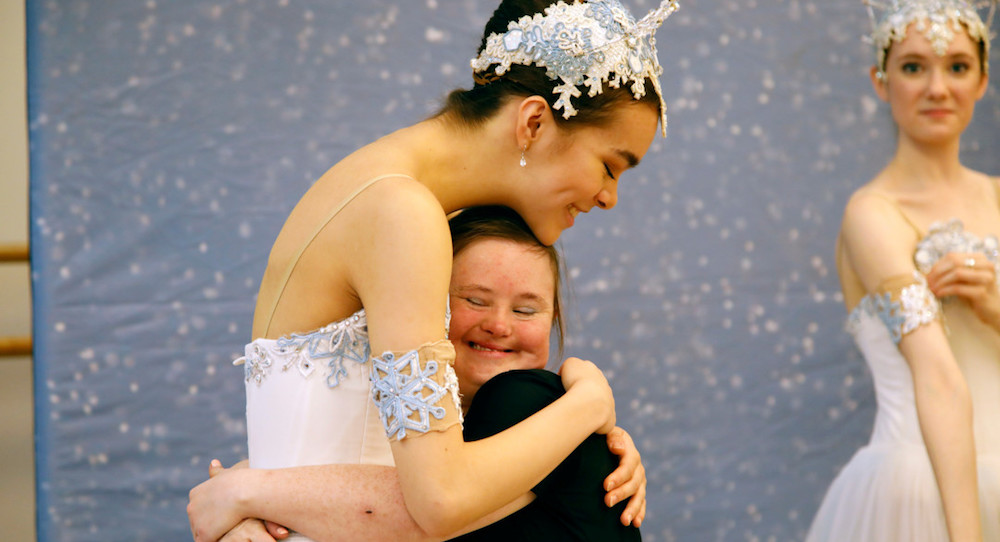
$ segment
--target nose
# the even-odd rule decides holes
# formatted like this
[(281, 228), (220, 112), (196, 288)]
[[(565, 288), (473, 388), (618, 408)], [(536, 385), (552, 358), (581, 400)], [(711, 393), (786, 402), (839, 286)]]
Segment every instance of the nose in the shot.
[(511, 332), (511, 317), (508, 311), (502, 310), (494, 310), (485, 316), (481, 324), (482, 329), (493, 336), (503, 337), (508, 336)]
[(607, 210), (613, 208), (617, 202), (617, 183), (613, 181), (606, 184), (596, 196), (596, 204), (602, 209)]
[(929, 97), (941, 97), (947, 95), (947, 85), (946, 76), (943, 70), (939, 69), (934, 69), (930, 71), (927, 90)]

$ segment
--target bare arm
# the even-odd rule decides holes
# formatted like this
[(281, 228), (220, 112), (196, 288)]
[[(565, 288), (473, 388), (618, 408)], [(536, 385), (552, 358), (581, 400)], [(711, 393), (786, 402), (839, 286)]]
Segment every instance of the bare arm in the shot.
[(222, 522), (230, 522), (229, 516), (258, 517), (283, 525), (316, 540), (354, 540), (417, 541), (440, 540), (422, 532), (407, 512), (394, 468), (374, 465), (323, 465), (270, 470), (254, 469), (228, 469), (192, 490), (190, 511), (194, 508), (205, 517), (219, 516)]
[[(273, 470), (264, 483), (256, 473), (244, 472), (247, 466), (245, 460), (228, 469), (212, 467), (213, 484), (204, 485), (194, 492), (191, 509), (194, 514), (209, 505), (213, 508), (200, 511), (204, 515), (228, 516), (227, 509), (243, 501), (246, 508), (260, 511), (261, 518), (290, 528), (318, 541), (363, 538), (375, 541), (421, 541), (440, 540), (423, 533), (406, 510), (394, 468), (360, 465), (335, 465)], [(645, 515), (645, 473), (639, 454), (627, 432), (617, 426), (608, 436), (609, 447), (622, 457), (621, 464), (605, 481), (605, 487), (613, 486), (605, 500), (611, 506), (624, 499), (632, 498), (622, 517), (623, 524), (629, 524), (627, 517), (633, 517), (638, 527)], [(455, 533), (448, 538), (486, 526), (518, 510), (530, 502), (533, 497), (529, 492), (506, 506)], [(232, 538), (268, 542), (272, 540), (260, 524), (252, 524), (245, 520), (226, 535)], [(370, 489), (355, 492), (359, 480)], [(274, 539), (287, 535), (272, 527)], [(615, 478), (621, 478), (625, 481), (614, 484)], [(230, 474), (222, 479), (218, 476), (225, 473)]]
[[(948, 344), (941, 323), (935, 322), (920, 327), (902, 338), (899, 348), (911, 368), (916, 405), (921, 431), (942, 499), (950, 538), (953, 542), (981, 540), (975, 453), (973, 433), (971, 400), (967, 386)], [(887, 278), (913, 273), (914, 267), (912, 262), (913, 236), (912, 229), (902, 221), (894, 207), (879, 198), (855, 196), (849, 204), (844, 219), (842, 235), (850, 268), (864, 284), (866, 290), (871, 293)]]
[[(608, 432), (614, 425), (614, 401), (604, 376), (591, 363), (573, 359), (566, 362), (563, 373), (567, 394), (531, 418), (498, 435), (472, 443), (463, 442), (459, 424), (422, 434), (410, 430), (404, 440), (390, 440), (398, 471), (398, 479), (384, 472), (380, 483), (370, 483), (378, 477), (360, 479), (352, 472), (332, 466), (246, 473), (250, 483), (223, 483), (229, 472), (192, 489), (189, 515), (196, 541), (216, 540), (245, 517), (281, 518), (311, 503), (331, 511), (342, 507), (343, 524), (332, 525), (333, 529), (347, 529), (350, 523), (369, 523), (372, 508), (338, 501), (340, 495), (355, 493), (355, 504), (380, 487), (398, 487), (407, 511), (421, 531), (435, 537), (446, 536), (523, 496), (593, 431)], [(351, 228), (356, 245), (342, 248), (352, 255), (348, 280), (366, 309), (372, 352), (377, 356), (386, 351), (404, 352), (445, 338), (444, 319), (452, 251), (446, 220), (440, 206), (423, 186), (393, 183), (391, 192), (378, 184), (357, 199), (341, 218), (353, 215), (356, 222), (341, 225)], [(281, 491), (261, 499), (244, 492), (247, 487), (266, 487)], [(234, 502), (228, 509), (214, 508), (214, 502)], [(528, 443), (546, 441), (545, 448), (531, 447)]]
[[(610, 387), (593, 364), (570, 358), (564, 366), (565, 396), (511, 429), (484, 440), (464, 443), (459, 426), (390, 441), (407, 510), (426, 533), (442, 537), (509, 503), (538, 483), (590, 434), (601, 429), (607, 433), (614, 425), (614, 410)], [(392, 197), (381, 198), (368, 221), (373, 239), (363, 246), (353, 264), (358, 273), (351, 279), (366, 309), (373, 355), (388, 351), (404, 352), (422, 344), (444, 339), (445, 301), (450, 280), (451, 248), (445, 215), (437, 202), (420, 187), (409, 193), (397, 189)], [(548, 440), (544, 449), (527, 444)]]

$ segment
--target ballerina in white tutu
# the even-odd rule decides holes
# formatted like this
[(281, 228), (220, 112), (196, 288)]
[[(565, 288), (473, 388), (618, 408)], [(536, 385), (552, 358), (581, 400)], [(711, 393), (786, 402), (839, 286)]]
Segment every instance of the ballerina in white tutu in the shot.
[[(327, 171), (295, 206), (272, 247), (257, 299), (251, 343), (244, 349), (249, 469), (221, 473), (191, 490), (188, 515), (196, 542), (213, 542), (245, 520), (264, 517), (293, 527), (303, 510), (319, 507), (307, 520), (332, 521), (326, 511), (336, 510), (348, 517), (337, 539), (376, 539), (374, 525), (386, 509), (349, 498), (363, 486), (366, 497), (393, 484), (418, 530), (431, 537), (449, 536), (526, 494), (594, 432), (605, 434), (615, 427), (614, 401), (605, 378), (592, 363), (569, 357), (560, 373), (566, 393), (518, 425), (477, 442), (464, 442), (454, 347), (447, 337), (446, 320), (452, 249), (446, 215), (467, 207), (497, 203), (515, 209), (542, 244), (550, 245), (584, 213), (616, 205), (618, 178), (642, 159), (665, 116), (653, 33), (677, 7), (675, 0), (665, 0), (638, 21), (616, 0), (582, 2), (503, 0), (487, 26), (478, 56), (472, 61), (473, 89), (453, 92), (439, 115), (390, 134), (352, 153)], [(611, 489), (640, 497), (626, 504), (623, 523), (642, 519), (644, 483), (640, 468), (639, 484), (630, 484), (631, 473), (614, 477)], [(261, 509), (248, 505), (247, 491), (266, 486), (271, 494)], [(361, 471), (381, 476), (375, 484)]]
[(837, 247), (838, 268), (849, 316), (849, 328), (872, 373), (878, 406), (871, 439), (841, 471), (829, 489), (808, 533), (808, 542), (979, 541), (1000, 542), (1000, 294), (997, 283), (1000, 224), (1000, 179), (969, 169), (959, 161), (960, 139), (988, 85), (989, 24), (995, 4), (984, 22), (973, 3), (962, 0), (899, 0), (869, 3), (878, 61), (870, 72), (876, 94), (889, 105), (898, 130), (897, 152), (883, 171), (849, 198)]

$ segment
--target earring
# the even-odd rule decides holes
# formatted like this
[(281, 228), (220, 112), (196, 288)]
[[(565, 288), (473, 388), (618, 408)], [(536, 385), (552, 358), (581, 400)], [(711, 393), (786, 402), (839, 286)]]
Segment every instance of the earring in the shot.
[(526, 167), (526, 159), (525, 154), (527, 149), (527, 145), (525, 145), (522, 149), (522, 154), (521, 152), (519, 164), (522, 168)]

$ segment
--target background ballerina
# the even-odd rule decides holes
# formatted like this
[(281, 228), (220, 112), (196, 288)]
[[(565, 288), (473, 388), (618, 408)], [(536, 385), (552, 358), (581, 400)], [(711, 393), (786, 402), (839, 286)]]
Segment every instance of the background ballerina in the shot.
[(889, 104), (898, 132), (897, 150), (890, 162), (873, 180), (856, 191), (846, 206), (837, 251), (838, 269), (849, 314), (849, 328), (873, 375), (878, 409), (870, 442), (858, 451), (833, 482), (813, 522), (807, 541), (999, 541), (1000, 535), (1000, 293), (997, 286), (1000, 180), (962, 166), (959, 157), (960, 139), (988, 85), (989, 31), (972, 3), (961, 0), (900, 0), (889, 3), (870, 3), (877, 59), (870, 76), (877, 95)]

